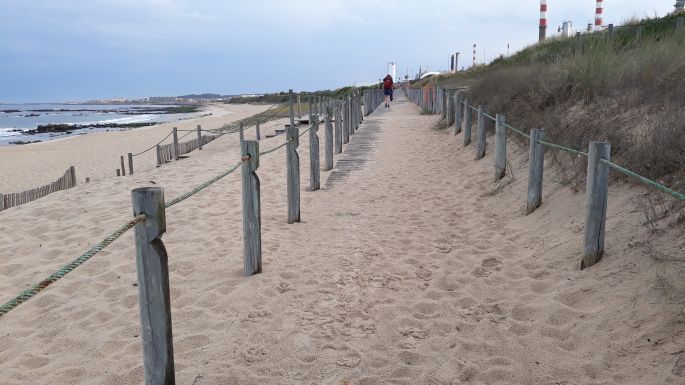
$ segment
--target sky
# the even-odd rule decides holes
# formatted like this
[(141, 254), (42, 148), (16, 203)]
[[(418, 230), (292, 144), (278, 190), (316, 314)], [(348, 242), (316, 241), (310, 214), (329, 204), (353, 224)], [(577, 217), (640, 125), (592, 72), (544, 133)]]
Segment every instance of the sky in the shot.
[[(352, 84), (377, 80), (387, 74), (387, 62), (397, 62), (399, 77), (414, 76), (419, 70), (444, 71), (448, 69), (450, 53), (461, 52), (460, 67), (472, 62), (473, 43), (478, 45), (478, 62), (489, 61), (506, 52), (509, 44), (511, 53), (535, 42), (538, 36), (539, 0), (248, 0), (0, 0), (0, 102), (47, 102), (177, 95), (200, 93), (236, 94), (333, 89)], [(673, 10), (674, 0), (605, 0), (605, 24), (620, 24), (629, 18), (662, 16)], [(554, 33), (563, 20), (571, 20), (578, 31), (594, 19), (595, 0), (549, 0), (549, 34)]]

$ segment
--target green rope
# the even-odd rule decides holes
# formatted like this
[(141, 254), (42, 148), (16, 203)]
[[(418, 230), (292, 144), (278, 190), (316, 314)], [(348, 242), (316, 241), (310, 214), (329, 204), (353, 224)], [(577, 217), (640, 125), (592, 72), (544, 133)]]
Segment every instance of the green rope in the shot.
[(679, 200), (685, 201), (685, 194), (678, 192), (658, 183), (640, 175), (630, 170), (608, 160), (604, 159), (600, 159), (600, 163), (601, 162), (618, 171), (624, 174), (632, 177), (642, 182), (670, 195)]
[(491, 119), (492, 121), (496, 121), (496, 118), (491, 116), (486, 113), (483, 113), (483, 115), (487, 118)]
[(65, 265), (54, 273), (42, 281), (23, 291), (15, 297), (0, 307), (0, 317), (4, 315), (37, 294), (87, 261), (125, 233), (139, 223), (145, 220), (145, 216), (141, 214), (130, 221), (100, 242), (94, 246), (88, 251), (71, 262)]
[(519, 130), (514, 127), (513, 127), (508, 124), (504, 123), (503, 125), (507, 128), (511, 129), (511, 130), (520, 135), (527, 138), (530, 138), (530, 135), (529, 135), (524, 132)]
[(564, 151), (572, 153), (579, 156), (587, 156), (589, 155), (585, 152), (571, 148), (566, 147), (552, 143), (547, 142), (540, 140), (536, 141), (536, 142), (545, 146), (546, 146)]

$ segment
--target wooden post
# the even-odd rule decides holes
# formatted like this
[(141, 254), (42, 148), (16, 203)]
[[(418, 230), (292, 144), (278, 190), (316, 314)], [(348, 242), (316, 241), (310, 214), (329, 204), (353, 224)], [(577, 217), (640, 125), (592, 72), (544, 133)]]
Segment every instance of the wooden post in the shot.
[(288, 211), (288, 224), (300, 222), (300, 184), (299, 161), (299, 156), (297, 152), (297, 148), (299, 145), (299, 130), (296, 126), (291, 126), (286, 129), (287, 151), (287, 189)]
[(497, 114), (496, 117), (495, 151), (495, 182), (501, 180), (506, 174), (506, 147), (507, 141), (506, 118), (506, 114)]
[(75, 166), (70, 166), (69, 170), (70, 178), (70, 187), (75, 187), (77, 184), (75, 169)]
[(156, 152), (157, 156), (156, 157), (157, 159), (157, 163), (156, 167), (160, 167), (162, 164), (162, 160), (161, 149), (160, 145), (157, 145), (156, 148)]
[(454, 91), (450, 90), (448, 92), (447, 90), (446, 101), (446, 111), (445, 113), (447, 117), (448, 122), (448, 127), (452, 125), (454, 122), (455, 117), (454, 112), (454, 101), (453, 94), (454, 96)]
[(447, 118), (446, 97), (447, 95), (444, 89), (440, 89), (440, 108), (441, 120), (445, 120)]
[(122, 176), (126, 176), (126, 175), (125, 167), (124, 156), (120, 156), (120, 160), (121, 170)]
[(175, 379), (169, 282), (168, 257), (167, 252), (161, 238), (166, 230), (164, 192), (162, 188), (152, 187), (133, 189), (132, 194), (134, 217), (141, 214), (145, 214), (145, 220), (134, 227), (136, 246), (136, 259), (141, 327), (141, 335), (143, 343), (145, 385), (175, 385)]
[(244, 123), (241, 121), (239, 124), (239, 142), (242, 144), (244, 141)]
[(333, 153), (333, 127), (331, 121), (332, 107), (329, 105), (326, 106), (325, 125), (325, 155), (324, 170), (327, 171), (331, 170), (333, 167), (333, 160), (334, 162)]
[(129, 171), (129, 175), (133, 175), (133, 155), (132, 153), (128, 153), (128, 161)]
[(260, 186), (260, 181), (256, 173), (256, 171), (259, 166), (259, 142), (255, 141), (245, 141), (241, 143), (242, 160), (242, 192), (243, 214), (244, 258), (244, 276), (249, 276), (262, 273), (261, 230)]
[(335, 145), (335, 154), (340, 154), (342, 151), (343, 134), (342, 121), (341, 105), (339, 101), (336, 101), (335, 104)]
[(90, 177), (86, 177), (85, 179), (85, 183), (90, 183)]
[(485, 119), (486, 119), (485, 115), (486, 111), (484, 105), (480, 105), (478, 108), (477, 136), (476, 154), (476, 160), (481, 159), (485, 156), (487, 143), (486, 140)]
[[(116, 169), (116, 176), (119, 177), (121, 176), (121, 171), (120, 169)], [(61, 190), (61, 188), (58, 189)]]
[(300, 118), (302, 117), (301, 104), (301, 97), (299, 93), (298, 92), (297, 99), (297, 105), (298, 113), (297, 117)]
[(354, 135), (355, 127), (354, 129), (353, 114), (353, 104), (351, 95), (347, 95), (346, 102), (347, 112), (345, 117), (348, 122), (347, 127), (349, 132), (348, 136)]
[(342, 111), (343, 121), (343, 144), (347, 144), (349, 142), (349, 138), (350, 134), (349, 129), (350, 124), (349, 119), (349, 114), (348, 112), (349, 108), (348, 104), (344, 99), (342, 103), (343, 107)]
[(289, 109), (290, 127), (295, 127), (294, 107), (293, 102), (294, 104), (294, 98), (293, 91), (291, 88), (288, 95), (289, 97)]
[(542, 204), (542, 188), (543, 180), (544, 158), (544, 146), (537, 141), (544, 140), (545, 135), (544, 129), (531, 129), (530, 134), (529, 163), (529, 173), (526, 215), (528, 215), (535, 211)]
[(609, 24), (607, 29), (608, 35), (610, 39), (613, 38), (614, 32), (614, 24)]
[(468, 103), (468, 99), (464, 99), (464, 125), (463, 132), (464, 130), (463, 143), (464, 146), (468, 146), (471, 142), (472, 118), (472, 111)]
[(589, 147), (586, 195), (586, 216), (584, 234), (583, 258), (581, 264), (581, 269), (589, 267), (598, 262), (602, 258), (604, 251), (605, 228), (608, 196), (608, 188), (609, 166), (600, 160), (610, 160), (610, 153), (611, 147), (610, 143), (602, 142), (591, 142)]
[(455, 129), (454, 134), (456, 135), (460, 133), (462, 129), (463, 121), (462, 122), (463, 116), (462, 118), (463, 112), (463, 105), (460, 100), (458, 91), (455, 96)]
[(313, 115), (313, 121), (312, 126), (309, 132), (310, 156), (310, 191), (315, 191), (320, 189), (320, 163), (319, 142), (319, 138), (317, 133), (319, 129), (319, 119), (318, 115)]
[(0, 211), (2, 211), (6, 209), (4, 198), (4, 196), (1, 192), (0, 195)]
[(578, 32), (576, 33), (575, 42), (575, 53), (580, 55), (582, 47), (581, 34), (582, 33)]
[(198, 150), (202, 150), (203, 146), (203, 142), (201, 125), (197, 125), (196, 129), (197, 131)]
[(256, 140), (259, 141), (261, 140), (260, 129), (260, 122), (256, 123)]
[(177, 127), (173, 127), (173, 156), (175, 161), (179, 159), (179, 148), (177, 131)]

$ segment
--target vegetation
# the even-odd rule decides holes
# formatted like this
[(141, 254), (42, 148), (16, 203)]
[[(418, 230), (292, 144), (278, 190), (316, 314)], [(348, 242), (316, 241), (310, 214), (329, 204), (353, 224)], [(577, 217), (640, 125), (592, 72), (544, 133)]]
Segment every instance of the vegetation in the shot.
[[(641, 174), (653, 178), (681, 191), (685, 190), (685, 112), (681, 110), (685, 100), (685, 27), (677, 32), (675, 15), (664, 18), (639, 21), (614, 30), (612, 36), (607, 32), (583, 35), (578, 43), (575, 38), (553, 39), (527, 48), (510, 57), (497, 59), (490, 65), (455, 74), (415, 83), (415, 87), (432, 84), (450, 88), (461, 88), (475, 104), (487, 104), (490, 112), (504, 112), (512, 125), (524, 129), (544, 127), (549, 141), (584, 150), (592, 140), (606, 140), (612, 143), (612, 157)], [(581, 172), (584, 164), (572, 158), (555, 155), (559, 164), (567, 168), (578, 168)], [(584, 173), (566, 169), (568, 175), (584, 175)]]

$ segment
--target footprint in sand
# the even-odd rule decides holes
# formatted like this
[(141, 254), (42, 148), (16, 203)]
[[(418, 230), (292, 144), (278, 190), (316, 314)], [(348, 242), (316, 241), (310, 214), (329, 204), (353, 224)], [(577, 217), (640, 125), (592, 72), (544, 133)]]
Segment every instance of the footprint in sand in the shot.
[(483, 260), (480, 266), (476, 267), (472, 272), (475, 277), (480, 278), (488, 277), (493, 271), (497, 271), (501, 270), (501, 266), (502, 264), (500, 260), (496, 258), (492, 257), (493, 258), (488, 258)]

